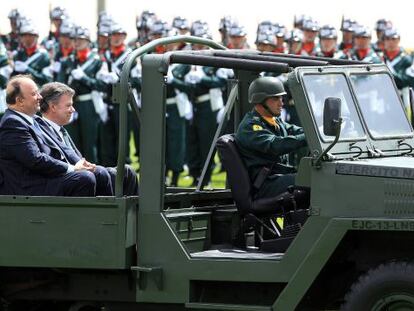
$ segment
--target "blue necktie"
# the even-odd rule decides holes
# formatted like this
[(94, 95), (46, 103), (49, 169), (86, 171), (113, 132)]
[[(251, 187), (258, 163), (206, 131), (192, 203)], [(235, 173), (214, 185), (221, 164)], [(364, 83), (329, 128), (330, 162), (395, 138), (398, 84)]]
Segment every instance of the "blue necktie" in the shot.
[(66, 146), (70, 147), (79, 157), (82, 157), (82, 155), (78, 149), (77, 148), (75, 144), (67, 131), (64, 127), (61, 127), (60, 130), (61, 134), (62, 132), (63, 140)]
[(55, 147), (59, 152), (61, 156), (61, 160), (65, 161), (65, 162), (69, 163), (69, 162), (66, 157), (64, 152), (61, 149), (48, 135), (48, 134), (43, 131), (41, 127), (36, 120), (34, 120), (33, 125), (34, 128), (37, 135), (41, 137), (42, 139)]

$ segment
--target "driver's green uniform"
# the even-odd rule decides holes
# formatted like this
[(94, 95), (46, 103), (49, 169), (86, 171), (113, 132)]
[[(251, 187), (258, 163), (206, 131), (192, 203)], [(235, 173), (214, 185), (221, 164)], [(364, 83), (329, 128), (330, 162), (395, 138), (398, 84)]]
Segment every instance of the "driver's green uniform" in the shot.
[[(278, 117), (274, 119), (275, 123), (271, 124), (267, 121), (254, 109), (247, 113), (240, 124), (236, 134), (236, 143), (242, 158), (248, 170), (252, 184), (265, 166), (271, 171), (255, 195), (255, 197), (273, 197), (285, 191), (288, 186), (294, 184), (295, 170), (289, 163), (289, 153), (297, 149), (306, 145), (306, 141), (302, 128), (285, 122)], [(275, 174), (284, 174), (282, 176)]]

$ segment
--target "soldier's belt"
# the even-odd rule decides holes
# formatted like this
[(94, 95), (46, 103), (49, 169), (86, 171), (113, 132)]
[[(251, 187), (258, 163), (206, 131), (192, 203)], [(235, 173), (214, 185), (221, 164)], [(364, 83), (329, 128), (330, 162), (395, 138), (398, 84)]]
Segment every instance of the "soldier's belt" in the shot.
[(90, 93), (88, 94), (78, 95), (75, 100), (76, 101), (87, 101), (92, 100), (92, 94)]
[(205, 94), (197, 97), (195, 101), (196, 103), (200, 103), (205, 102), (211, 99), (211, 97), (209, 93), (207, 94)]
[(166, 100), (166, 104), (169, 105), (176, 104), (177, 102), (176, 98), (174, 97), (170, 98), (167, 98)]

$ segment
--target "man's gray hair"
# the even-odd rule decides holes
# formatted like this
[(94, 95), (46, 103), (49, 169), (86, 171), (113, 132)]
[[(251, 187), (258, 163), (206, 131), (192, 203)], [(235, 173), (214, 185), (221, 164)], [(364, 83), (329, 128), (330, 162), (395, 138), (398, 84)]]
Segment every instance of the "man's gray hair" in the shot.
[(74, 96), (75, 92), (74, 90), (65, 84), (58, 82), (51, 82), (46, 84), (45, 84), (41, 87), (40, 92), (41, 97), (42, 95), (42, 99), (40, 103), (40, 109), (41, 113), (47, 112), (50, 104), (56, 102), (64, 95)]

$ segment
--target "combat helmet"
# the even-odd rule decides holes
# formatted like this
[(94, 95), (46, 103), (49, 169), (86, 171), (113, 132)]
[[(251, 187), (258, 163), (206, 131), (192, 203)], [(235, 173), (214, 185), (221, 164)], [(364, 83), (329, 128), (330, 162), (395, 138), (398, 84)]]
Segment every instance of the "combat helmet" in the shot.
[(55, 19), (62, 20), (63, 20), (69, 17), (68, 16), (66, 9), (62, 7), (58, 6), (54, 8), (50, 11), (50, 12), (49, 16), (51, 20), (57, 20)]
[(59, 29), (59, 36), (67, 36), (74, 39), (76, 30), (75, 24), (71, 21), (72, 20), (66, 19), (64, 20), (63, 20), (61, 25)]
[(265, 44), (269, 45), (276, 46), (276, 38), (274, 32), (267, 30), (268, 31), (263, 31), (258, 33), (256, 39), (255, 43), (258, 44)]
[(188, 19), (185, 18), (180, 16), (176, 16), (173, 20), (172, 25), (172, 27), (181, 30), (189, 30), (190, 28), (189, 22)]
[(37, 28), (31, 19), (23, 19), (22, 18), (21, 23), (19, 30), (19, 34), (22, 35), (28, 34), (33, 35), (39, 36), (39, 33)]
[(400, 39), (401, 36), (399, 31), (395, 28), (387, 28), (384, 33), (384, 38), (387, 39)]
[(338, 37), (337, 32), (334, 26), (332, 25), (326, 24), (328, 25), (325, 25), (320, 28), (319, 35), (320, 39), (337, 39)]
[(85, 39), (90, 41), (90, 32), (88, 28), (82, 26), (78, 26), (77, 28), (76, 26), (75, 37), (77, 39)]
[(274, 77), (260, 77), (253, 81), (250, 85), (248, 91), (248, 97), (249, 103), (254, 104), (264, 104), (264, 102), (267, 98), (286, 95), (286, 91), (285, 90), (282, 82), (278, 79)]

